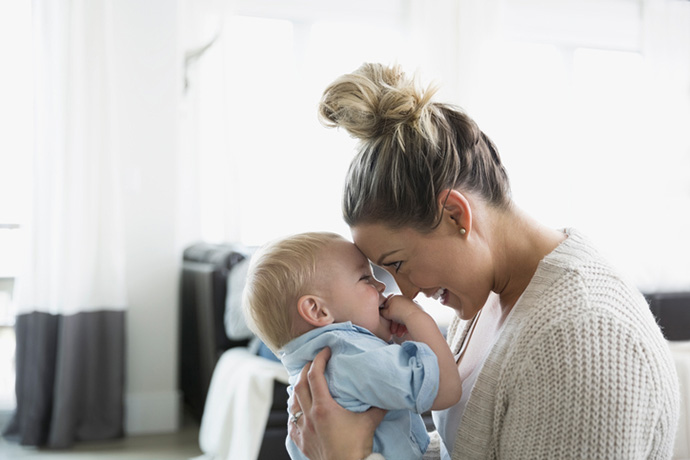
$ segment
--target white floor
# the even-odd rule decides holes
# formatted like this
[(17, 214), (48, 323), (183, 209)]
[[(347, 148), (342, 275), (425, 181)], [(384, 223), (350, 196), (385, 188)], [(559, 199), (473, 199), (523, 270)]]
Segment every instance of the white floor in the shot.
[(22, 447), (16, 444), (11, 443), (0, 437), (0, 460), (18, 459), (25, 460), (146, 460), (185, 460), (202, 455), (198, 445), (198, 426), (190, 422), (178, 432), (171, 434), (140, 436), (133, 436), (121, 440), (102, 442), (81, 443), (68, 450), (50, 450)]

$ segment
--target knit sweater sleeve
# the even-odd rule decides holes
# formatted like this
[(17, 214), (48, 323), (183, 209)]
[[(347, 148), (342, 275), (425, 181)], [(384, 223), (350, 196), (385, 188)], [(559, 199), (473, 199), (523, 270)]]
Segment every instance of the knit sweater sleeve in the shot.
[(574, 309), (578, 312), (541, 325), (534, 324), (535, 332), (525, 343), (517, 343), (513, 352), (521, 354), (521, 359), (511, 360), (513, 367), (504, 370), (516, 376), (500, 389), (498, 410), (503, 411), (495, 418), (499, 423), (496, 449), (499, 458), (662, 458), (649, 451), (653, 438), (660, 439), (664, 430), (674, 430), (669, 424), (674, 417), (664, 412), (673, 396), (665, 379), (669, 372), (664, 368), (663, 350), (659, 341), (651, 340), (629, 323), (600, 309)]

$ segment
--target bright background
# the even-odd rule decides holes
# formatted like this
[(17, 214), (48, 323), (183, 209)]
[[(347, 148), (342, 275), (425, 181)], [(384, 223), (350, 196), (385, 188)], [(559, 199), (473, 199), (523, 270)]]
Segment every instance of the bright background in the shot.
[[(644, 291), (690, 290), (690, 2), (676, 0), (283, 0), (111, 0), (116, 49), (113, 59), (127, 239), (128, 281), (127, 432), (157, 432), (175, 428), (161, 414), (174, 413), (177, 390), (177, 278), (182, 249), (195, 241), (261, 243), (276, 237), (305, 230), (331, 230), (350, 236), (340, 214), (340, 193), (354, 145), (346, 133), (321, 127), (316, 118), (316, 105), (327, 83), (367, 61), (400, 64), (424, 84), (439, 83), (437, 100), (461, 105), (496, 143), (509, 172), (516, 202), (534, 217), (553, 227), (573, 226), (585, 232), (611, 260)], [(33, 136), (31, 1), (0, 1), (0, 227), (0, 410), (13, 404), (12, 285), (21, 252), (22, 226), (30, 214)], [(441, 321), (448, 319), (445, 310), (433, 310)]]

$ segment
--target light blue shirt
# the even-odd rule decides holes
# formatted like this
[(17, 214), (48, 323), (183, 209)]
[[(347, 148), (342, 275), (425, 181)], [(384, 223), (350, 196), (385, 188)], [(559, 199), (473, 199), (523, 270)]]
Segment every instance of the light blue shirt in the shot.
[[(333, 324), (310, 331), (289, 342), (280, 352), (279, 356), (289, 375), (289, 408), (293, 397), (293, 385), (298, 381), (301, 370), (323, 347), (330, 346), (332, 353), (325, 374), (331, 394), (340, 405), (354, 412), (363, 412), (373, 406), (388, 410), (387, 414), (375, 432), (373, 450), (388, 459), (421, 459), (429, 444), (429, 438), (421, 414), (430, 409), (438, 393), (439, 373), (437, 357), (425, 343), (408, 341), (400, 345), (387, 343), (366, 330), (349, 322)], [(288, 436), (285, 443), (292, 460), (306, 458)]]

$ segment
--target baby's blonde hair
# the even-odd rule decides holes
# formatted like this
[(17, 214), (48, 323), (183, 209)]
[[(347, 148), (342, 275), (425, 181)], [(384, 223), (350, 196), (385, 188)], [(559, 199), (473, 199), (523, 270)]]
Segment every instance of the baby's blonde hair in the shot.
[(249, 328), (275, 353), (298, 335), (294, 326), (294, 319), (297, 312), (297, 303), (299, 298), (311, 292), (316, 272), (318, 259), (322, 250), (334, 242), (345, 239), (338, 234), (326, 232), (308, 232), (294, 235), (269, 243), (258, 250), (252, 257), (243, 294), (243, 309)]

